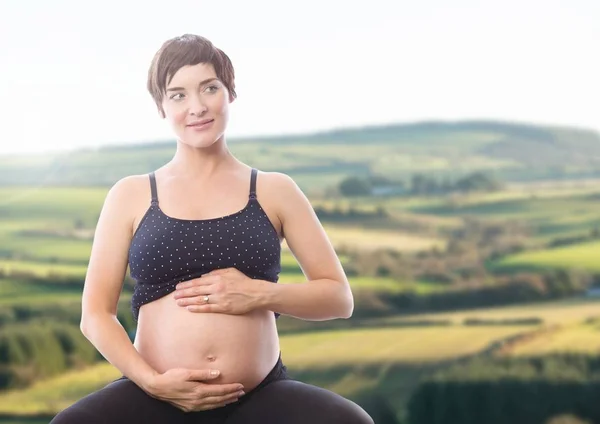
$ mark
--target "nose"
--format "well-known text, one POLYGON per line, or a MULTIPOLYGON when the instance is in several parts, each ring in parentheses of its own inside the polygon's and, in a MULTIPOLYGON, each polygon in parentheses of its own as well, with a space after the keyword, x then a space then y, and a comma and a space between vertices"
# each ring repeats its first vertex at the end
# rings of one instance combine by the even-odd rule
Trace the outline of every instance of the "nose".
POLYGON ((189 114, 195 116, 200 116, 206 112, 207 108, 206 104, 203 101, 202 97, 197 95, 193 96, 189 96, 189 114))

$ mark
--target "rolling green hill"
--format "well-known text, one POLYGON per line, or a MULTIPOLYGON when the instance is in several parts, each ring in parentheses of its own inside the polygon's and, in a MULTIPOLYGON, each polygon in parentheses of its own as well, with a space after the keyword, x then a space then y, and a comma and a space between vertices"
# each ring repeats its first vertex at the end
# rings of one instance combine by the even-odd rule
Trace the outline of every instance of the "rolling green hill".
POLYGON ((600 251, 600 242, 594 242, 582 243, 569 246, 547 249, 522 252, 503 258, 492 265, 495 269, 536 270, 541 270, 553 268, 566 269, 576 268, 594 272, 600 271, 600 262, 598 259, 600 251))
MULTIPOLYGON (((581 129, 483 121, 463 121, 459 122, 430 122, 349 128, 311 134, 228 139, 228 144, 235 155, 241 160, 265 171, 273 170, 289 173, 305 190, 334 185, 348 175, 382 175, 390 178, 405 179, 416 173, 433 173, 440 176, 455 176, 478 170, 492 171, 502 179, 515 181, 570 176, 589 176, 600 174, 600 134, 581 129)), ((30 185, 108 186, 125 175, 150 172, 169 160, 175 149, 175 141, 165 141, 132 145, 106 146, 96 150, 86 149, 52 155, 0 156, 0 185, 30 185)))

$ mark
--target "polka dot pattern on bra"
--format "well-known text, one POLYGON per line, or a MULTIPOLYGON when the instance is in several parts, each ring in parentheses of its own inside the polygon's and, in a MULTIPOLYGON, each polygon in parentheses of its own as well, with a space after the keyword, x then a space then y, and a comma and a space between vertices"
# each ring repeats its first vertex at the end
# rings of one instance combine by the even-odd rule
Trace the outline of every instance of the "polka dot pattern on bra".
POLYGON ((152 202, 141 221, 135 233, 129 249, 129 261, 130 275, 136 282, 131 303, 133 317, 137 321, 140 307, 145 304, 171 293, 179 282, 195 278, 215 269, 234 267, 251 278, 265 280, 277 283, 281 269, 281 246, 277 232, 256 197, 256 169, 252 169, 250 193, 246 206, 239 211, 222 217, 202 220, 186 220, 168 216, 159 208, 154 174, 149 174, 152 190, 152 202))

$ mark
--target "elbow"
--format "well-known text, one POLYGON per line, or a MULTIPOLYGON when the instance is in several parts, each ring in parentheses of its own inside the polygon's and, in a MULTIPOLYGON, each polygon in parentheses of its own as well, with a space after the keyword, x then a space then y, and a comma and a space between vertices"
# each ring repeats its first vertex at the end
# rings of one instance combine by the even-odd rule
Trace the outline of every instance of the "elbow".
POLYGON ((348 285, 346 285, 341 296, 340 311, 339 318, 348 319, 352 317, 354 309, 354 301, 352 293, 348 285))
POLYGON ((81 333, 87 338, 88 338, 89 332, 93 326, 92 322, 95 320, 94 315, 88 308, 82 308, 82 312, 80 321, 80 325, 79 325, 81 333))
POLYGON ((81 314, 79 326, 81 332, 85 337, 89 339, 89 332, 93 326, 92 322, 95 321, 95 317, 97 308, 91 308, 90 305, 86 305, 85 298, 82 303, 81 314))
POLYGON ((90 339, 90 335, 93 330, 93 328, 98 326, 99 321, 105 318, 109 314, 105 314, 97 312, 91 312, 83 312, 81 318, 79 327, 82 334, 88 339, 90 339))
POLYGON ((88 332, 88 327, 84 324, 83 320, 82 320, 79 327, 80 329, 80 331, 86 339, 89 339, 88 332))
POLYGON ((351 318, 353 314, 354 307, 353 302, 348 303, 350 304, 344 305, 344 309, 343 307, 342 312, 340 315, 340 318, 347 319, 351 318))
POLYGON ((79 327, 82 334, 87 338, 90 338, 88 337, 90 326, 91 326, 89 322, 90 320, 89 316, 84 315, 82 314, 79 327))

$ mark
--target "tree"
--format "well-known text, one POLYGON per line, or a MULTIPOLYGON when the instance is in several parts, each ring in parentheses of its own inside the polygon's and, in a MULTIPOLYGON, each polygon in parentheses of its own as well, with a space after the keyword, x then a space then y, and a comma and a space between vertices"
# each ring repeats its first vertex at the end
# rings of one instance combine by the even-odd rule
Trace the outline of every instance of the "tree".
POLYGON ((362 196, 371 194, 372 186, 370 183, 364 180, 357 177, 349 177, 340 182, 339 186, 339 190, 342 195, 347 196, 362 196))

